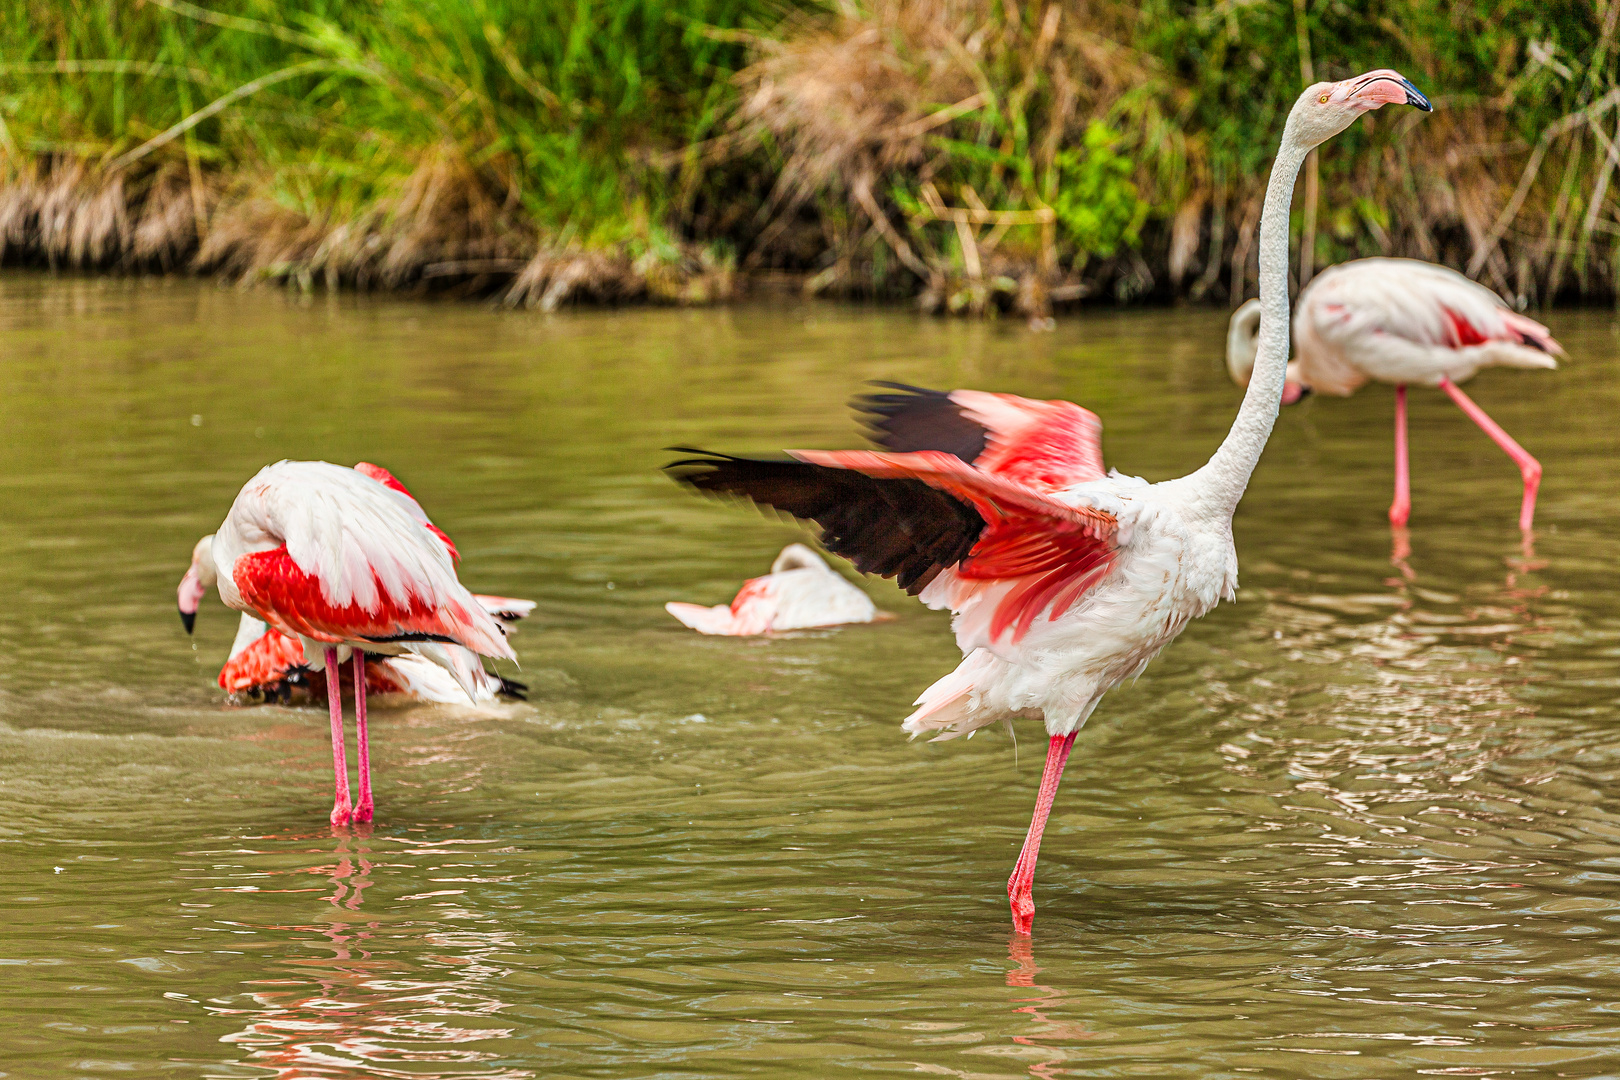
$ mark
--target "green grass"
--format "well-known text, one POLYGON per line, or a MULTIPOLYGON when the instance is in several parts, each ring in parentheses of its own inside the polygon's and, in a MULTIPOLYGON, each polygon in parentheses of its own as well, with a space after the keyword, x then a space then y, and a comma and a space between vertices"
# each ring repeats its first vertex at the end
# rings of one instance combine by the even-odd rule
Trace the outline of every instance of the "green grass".
MULTIPOLYGON (((189 190, 197 229, 169 246, 190 251, 208 231, 247 239, 277 229, 309 235, 211 265, 310 281, 322 239, 347 226, 366 236, 417 230, 386 258, 420 267, 450 258, 513 263, 545 250, 608 253, 626 266, 730 258, 804 270, 847 291, 913 292, 921 279, 959 277, 967 265, 959 230, 928 215, 929 183, 955 207, 971 194, 993 208, 1053 214, 1051 231, 1022 223, 999 234, 994 279, 1091 280, 1106 295, 1218 295, 1245 282, 1230 282, 1286 109, 1300 89, 1302 40, 1318 78, 1396 66, 1437 100, 1430 119, 1389 110, 1347 132, 1323 155, 1314 265, 1383 252, 1464 265, 1501 290, 1544 302, 1554 294, 1613 295, 1620 219, 1604 140, 1620 136, 1612 109, 1589 125, 1577 114, 1615 89, 1618 66, 1613 11, 1620 1, 1342 0, 1153 0, 1044 7, 1035 0, 907 0, 837 0, 206 0, 0 0, 0 145, 13 186, 71 174, 88 198, 114 177, 133 206, 150 192, 189 190), (915 90, 899 112, 920 118, 975 94, 978 103, 890 154, 899 130, 875 130, 826 170, 794 166, 832 160, 839 130, 815 132, 816 108, 739 129, 738 108, 760 84, 751 62, 876 26, 895 68, 887 77, 915 90), (874 228, 855 180, 875 167, 874 191, 893 229, 874 228), (1166 281, 1175 246, 1196 252, 1182 281, 1166 281), (1517 215, 1496 220, 1521 179, 1525 194, 1517 215)), ((366 281, 353 236, 347 263, 327 259, 328 280, 366 281)), ((836 86, 868 78, 855 67, 836 86)))
POLYGON ((670 170, 650 160, 713 134, 730 100, 729 77, 747 57, 736 31, 755 31, 781 18, 776 0, 298 0, 292 3, 244 0, 200 6, 176 0, 133 3, 128 0, 11 0, 0 5, 0 112, 17 159, 70 158, 137 171, 163 165, 196 166, 227 182, 243 182, 305 216, 351 217, 388 195, 428 157, 451 152, 470 166, 500 200, 521 207, 540 229, 592 244, 646 236, 676 192, 670 170), (142 152, 143 145, 208 105, 254 84, 269 80, 178 137, 142 152))

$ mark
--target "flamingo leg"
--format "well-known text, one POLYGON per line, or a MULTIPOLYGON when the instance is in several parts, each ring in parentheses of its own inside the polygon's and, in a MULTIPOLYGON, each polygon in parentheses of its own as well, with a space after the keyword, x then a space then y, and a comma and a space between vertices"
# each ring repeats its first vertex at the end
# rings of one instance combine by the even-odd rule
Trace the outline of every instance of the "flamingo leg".
POLYGON ((1025 842, 1008 883, 1008 892, 1016 934, 1031 935, 1034 909, 1032 894, 1034 874, 1043 832, 1055 798, 1065 764, 1078 732, 1051 736, 1036 806, 1025 842))
POLYGON ((351 816, 351 805, 343 726, 339 668, 336 647, 329 647, 324 650, 331 728, 334 775, 334 804, 330 817, 331 824, 335 826, 348 824, 351 816))
POLYGON ((373 817, 373 800, 371 778, 367 718, 365 662, 364 654, 356 649, 353 656, 357 723, 358 800, 352 819, 358 823, 369 823, 373 817))
POLYGON ((1407 429, 1407 388, 1405 384, 1397 384, 1395 390, 1395 487, 1394 498, 1388 514, 1391 525, 1403 527, 1408 523, 1410 508, 1409 467, 1407 429))
POLYGON ((1524 484, 1524 490, 1519 523, 1520 531, 1529 532, 1532 527, 1536 501, 1543 469, 1539 461, 1526 451, 1458 387, 1448 379, 1442 379, 1439 385, 1466 414, 1519 466, 1524 484))

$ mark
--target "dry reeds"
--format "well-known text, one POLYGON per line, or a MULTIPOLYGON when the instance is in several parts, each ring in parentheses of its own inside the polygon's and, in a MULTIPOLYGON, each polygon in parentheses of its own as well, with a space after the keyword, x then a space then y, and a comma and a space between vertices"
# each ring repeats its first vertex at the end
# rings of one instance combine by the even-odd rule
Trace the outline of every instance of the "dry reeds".
POLYGON ((1039 316, 1050 299, 1139 295, 1244 298, 1254 288, 1254 230, 1269 152, 1305 68, 1331 80, 1374 66, 1398 66, 1434 91, 1440 110, 1433 117, 1379 116, 1338 140, 1323 162, 1320 194, 1305 215, 1313 249, 1301 268, 1379 253, 1447 262, 1480 278, 1522 305, 1564 295, 1615 296, 1620 213, 1613 176, 1620 159, 1620 95, 1615 58, 1618 0, 1558 12, 1407 0, 1378 15, 1331 5, 1222 5, 1218 8, 962 0, 874 1, 787 26, 782 40, 760 43, 757 63, 743 73, 739 118, 779 147, 778 177, 752 262, 770 262, 773 245, 816 220, 826 240, 811 289, 917 293, 924 308, 972 312, 1011 306, 1039 316), (1036 235, 1037 214, 1048 207, 1058 216, 1055 234, 1036 235))

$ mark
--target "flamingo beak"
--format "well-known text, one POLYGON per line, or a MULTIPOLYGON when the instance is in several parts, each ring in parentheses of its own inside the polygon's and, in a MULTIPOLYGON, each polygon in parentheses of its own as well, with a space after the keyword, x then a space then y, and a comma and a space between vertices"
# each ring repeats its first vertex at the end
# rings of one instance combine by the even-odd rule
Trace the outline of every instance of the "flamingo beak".
POLYGON ((177 592, 179 616, 188 635, 193 632, 198 609, 206 590, 194 565, 187 572, 180 583, 177 592))
POLYGON ((1376 107, 1385 104, 1402 104, 1414 106, 1425 112, 1433 112, 1432 104, 1412 83, 1395 71, 1386 69, 1370 73, 1364 77, 1351 93, 1351 97, 1374 102, 1376 107))
POLYGON ((1310 389, 1302 384, 1294 381, 1286 381, 1282 397, 1282 404, 1287 405, 1295 404, 1311 393, 1310 389))

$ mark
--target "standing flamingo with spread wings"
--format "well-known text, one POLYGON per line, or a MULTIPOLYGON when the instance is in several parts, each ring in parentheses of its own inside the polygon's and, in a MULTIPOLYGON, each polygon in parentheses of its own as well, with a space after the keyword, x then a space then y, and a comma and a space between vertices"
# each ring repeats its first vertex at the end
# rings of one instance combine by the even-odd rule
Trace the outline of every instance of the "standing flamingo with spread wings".
POLYGON ((1188 623, 1235 593, 1237 569, 1230 521, 1274 424, 1284 387, 1288 350, 1288 212, 1296 175, 1308 151, 1385 103, 1429 104, 1399 73, 1381 69, 1346 81, 1310 86, 1291 110, 1269 183, 1261 225, 1262 338, 1255 372, 1231 431, 1207 464, 1188 476, 1156 484, 1103 471, 1097 416, 1076 405, 964 390, 945 393, 904 388, 858 402, 882 451, 792 451, 790 460, 762 460, 703 453, 667 466, 675 478, 703 491, 738 494, 819 524, 823 544, 864 571, 891 577, 930 606, 950 609, 964 661, 922 693, 903 728, 950 738, 1014 717, 1042 718, 1049 736, 1048 752, 1031 827, 1007 887, 1016 931, 1028 934, 1033 920, 1032 884, 1041 837, 1075 736, 1105 692, 1142 670, 1188 623))
MULTIPOLYGON (((1524 485, 1519 523, 1521 530, 1530 531, 1543 467, 1457 386, 1486 367, 1554 369, 1564 351, 1543 325, 1506 307, 1495 293, 1448 268, 1408 259, 1368 258, 1334 266, 1313 279, 1300 296, 1293 324, 1297 359, 1289 364, 1284 403, 1296 402, 1306 390, 1348 397, 1372 379, 1395 384, 1395 495, 1388 516, 1393 525, 1405 526, 1410 514, 1406 384, 1438 386, 1519 465, 1524 485)), ((1254 366, 1260 315, 1259 301, 1250 300, 1234 313, 1229 326, 1227 361, 1234 381, 1246 386, 1254 366)))
POLYGON ((364 653, 419 655, 443 667, 473 700, 475 655, 516 659, 500 624, 459 582, 454 568, 460 557, 450 539, 431 522, 411 494, 383 468, 363 463, 352 469, 324 462, 284 461, 263 468, 239 493, 219 531, 196 544, 191 565, 178 588, 179 611, 189 633, 205 590, 215 585, 226 606, 253 615, 299 643, 309 669, 327 673, 335 784, 331 823, 369 822, 373 815, 365 693, 364 653), (359 787, 358 803, 351 803, 343 731, 339 663, 353 655, 359 787))

